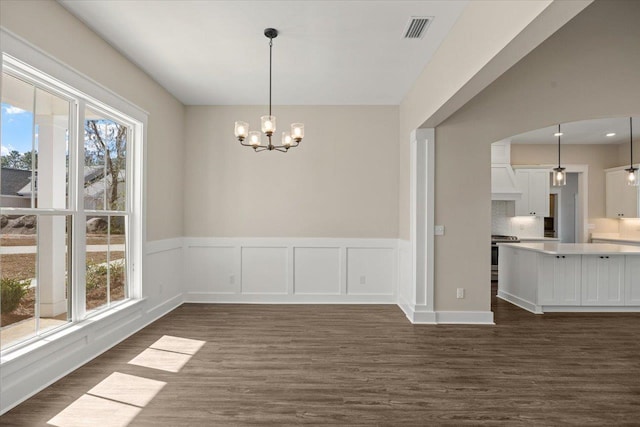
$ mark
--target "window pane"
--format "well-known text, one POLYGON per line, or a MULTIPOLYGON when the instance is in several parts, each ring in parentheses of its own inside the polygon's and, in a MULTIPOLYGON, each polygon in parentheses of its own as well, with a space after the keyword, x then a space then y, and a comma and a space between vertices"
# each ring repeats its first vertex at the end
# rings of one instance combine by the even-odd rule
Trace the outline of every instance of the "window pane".
POLYGON ((87 222, 87 240, 86 301, 86 311, 96 309, 125 299, 129 296, 126 287, 127 280, 126 259, 126 216, 114 215, 112 216, 98 216, 90 217, 87 222))
POLYGON ((89 311, 103 306, 108 303, 109 261, 109 216, 95 216, 87 218, 86 240, 87 238, 86 255, 86 310, 89 311))
POLYGON ((0 252, 1 276, 0 283, 2 295, 0 297, 0 310, 1 314, 0 323, 0 346, 4 349, 16 343, 34 336, 36 332, 35 311, 37 266, 36 262, 37 248, 37 216, 11 216, 1 215, 2 227, 0 237, 0 252))
POLYGON ((0 106, 1 118, 0 129, 1 147, 1 184, 0 207, 32 207, 32 181, 35 177, 32 166, 35 155, 34 148, 34 119, 33 108, 35 92, 35 87, 3 72, 2 77, 2 96, 0 106))
POLYGON ((35 103, 35 148, 33 157, 36 165, 36 207, 41 208, 67 208, 68 193, 68 136, 70 103, 37 87, 35 103))
POLYGON ((126 183, 127 179, 126 172, 128 127, 88 108, 85 112, 85 133, 84 137, 85 165, 85 181, 84 185, 85 191, 84 203, 85 209, 94 210, 109 210, 124 211, 126 207, 126 183))
POLYGON ((125 227, 126 216, 110 216, 110 223, 109 248, 109 256, 110 262, 109 266, 110 272, 109 276, 110 280, 110 302, 113 303, 124 299, 128 297, 126 287, 126 250, 125 227))
POLYGON ((31 215, 2 216, 2 231, 0 235, 0 258, 2 279, 1 316, 0 323, 2 349, 56 327, 66 324, 69 320, 68 309, 69 278, 68 269, 68 258, 69 236, 71 217, 60 215, 31 215))

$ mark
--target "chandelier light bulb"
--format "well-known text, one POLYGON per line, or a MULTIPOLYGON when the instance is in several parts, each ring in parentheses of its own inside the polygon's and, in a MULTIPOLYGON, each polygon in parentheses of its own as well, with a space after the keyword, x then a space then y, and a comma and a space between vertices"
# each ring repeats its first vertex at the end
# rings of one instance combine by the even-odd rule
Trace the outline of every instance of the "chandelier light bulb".
POLYGON ((292 144, 292 139, 288 132, 283 132, 282 135, 282 145, 286 147, 290 147, 292 144))
POLYGON ((304 124, 300 123, 295 123, 291 125, 291 135, 295 142, 300 142, 304 136, 304 124))
POLYGON ((631 182, 635 182, 636 181, 636 177, 634 172, 629 172, 628 176, 628 180, 631 182))
POLYGON ((254 132, 249 132, 249 142, 251 146, 256 147, 261 145, 261 136, 260 132, 256 131, 252 131, 254 132))
POLYGON ((238 139, 238 140, 242 142, 247 136, 249 127, 247 123, 245 122, 240 121, 236 121, 235 124, 235 135, 238 139))
POLYGON ((261 126, 262 132, 269 136, 273 135, 276 129, 276 120, 275 116, 268 115, 270 116, 262 116, 261 119, 261 126))

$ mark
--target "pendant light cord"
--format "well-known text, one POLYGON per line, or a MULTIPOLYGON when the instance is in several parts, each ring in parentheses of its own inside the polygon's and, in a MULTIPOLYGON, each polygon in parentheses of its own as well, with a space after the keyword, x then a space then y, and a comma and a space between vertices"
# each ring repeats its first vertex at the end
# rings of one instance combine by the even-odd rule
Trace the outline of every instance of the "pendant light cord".
POLYGON ((558 126, 558 168, 561 168, 561 161, 560 142, 561 135, 560 134, 560 123, 558 126))
POLYGON ((630 117, 630 168, 633 168, 633 141, 632 137, 633 133, 632 122, 632 117, 630 117))
POLYGON ((273 115, 272 114, 272 42, 273 38, 270 37, 269 45, 270 51, 269 75, 269 116, 273 115))

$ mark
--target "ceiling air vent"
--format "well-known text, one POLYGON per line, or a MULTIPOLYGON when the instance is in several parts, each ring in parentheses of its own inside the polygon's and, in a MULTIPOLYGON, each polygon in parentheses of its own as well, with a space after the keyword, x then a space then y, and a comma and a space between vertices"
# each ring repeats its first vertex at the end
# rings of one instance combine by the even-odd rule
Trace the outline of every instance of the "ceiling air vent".
POLYGON ((404 32, 404 39, 418 39, 422 38, 432 19, 432 17, 411 17, 404 32))

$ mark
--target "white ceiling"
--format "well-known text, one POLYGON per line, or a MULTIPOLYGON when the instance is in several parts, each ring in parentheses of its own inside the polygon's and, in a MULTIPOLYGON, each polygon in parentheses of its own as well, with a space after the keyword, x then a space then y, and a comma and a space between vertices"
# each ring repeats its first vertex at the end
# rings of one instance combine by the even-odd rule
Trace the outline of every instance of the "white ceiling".
POLYGON ((263 105, 268 103, 268 39, 262 34, 265 28, 272 27, 281 31, 273 45, 273 104, 287 105, 398 105, 453 25, 469 1, 254 1, 94 0, 88 1, 58 0, 64 7, 84 22, 114 47, 143 69, 182 102, 188 105, 263 105), (411 16, 430 16, 435 18, 421 40, 406 40, 401 37, 411 16))
MULTIPOLYGON (((623 117, 619 118, 609 118, 588 120, 561 124, 561 144, 620 144, 629 142, 629 117, 623 117), (610 137, 606 136, 607 133, 614 133, 617 135, 610 137)), ((532 131, 520 134, 507 139, 513 144, 557 144, 557 137, 553 135, 557 132, 557 125, 532 131)), ((634 141, 640 136, 640 117, 633 117, 634 133, 634 141)))

